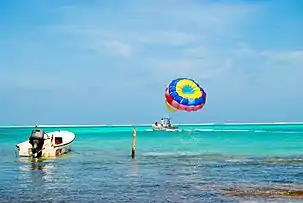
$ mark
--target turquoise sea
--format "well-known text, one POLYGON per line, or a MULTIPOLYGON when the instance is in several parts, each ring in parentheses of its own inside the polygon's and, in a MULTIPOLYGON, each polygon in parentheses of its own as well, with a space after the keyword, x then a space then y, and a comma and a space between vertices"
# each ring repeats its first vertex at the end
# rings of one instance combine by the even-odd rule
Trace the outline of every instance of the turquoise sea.
POLYGON ((130 156, 132 136, 132 126, 48 127, 42 128, 47 132, 58 129, 71 131, 77 134, 70 153, 57 158, 34 160, 16 156, 15 149, 16 144, 28 139, 32 128, 24 127, 0 127, 0 202, 143 202, 250 202, 303 202, 303 198, 297 197, 285 190, 296 190, 296 194, 300 194, 303 189, 303 124, 231 124, 209 125, 181 125, 182 132, 152 132, 150 126, 137 126, 137 136, 136 157, 133 161, 130 156))

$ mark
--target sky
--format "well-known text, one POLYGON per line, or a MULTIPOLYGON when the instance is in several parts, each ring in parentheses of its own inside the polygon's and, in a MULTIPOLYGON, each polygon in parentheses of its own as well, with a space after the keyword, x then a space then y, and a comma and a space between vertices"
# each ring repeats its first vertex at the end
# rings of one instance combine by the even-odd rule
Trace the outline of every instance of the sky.
POLYGON ((109 1, 51 0, 42 1, 38 0, 2 0, 0 6, 0 125, 68 124, 127 124, 152 123, 164 116, 170 116, 178 123, 193 123, 254 122, 303 121, 303 53, 303 2, 299 0, 242 0, 187 0, 113 0, 109 1), (169 81, 179 77, 189 77, 198 82, 205 90, 207 94, 206 104, 201 111, 171 113, 166 109, 164 101, 164 90, 169 81))

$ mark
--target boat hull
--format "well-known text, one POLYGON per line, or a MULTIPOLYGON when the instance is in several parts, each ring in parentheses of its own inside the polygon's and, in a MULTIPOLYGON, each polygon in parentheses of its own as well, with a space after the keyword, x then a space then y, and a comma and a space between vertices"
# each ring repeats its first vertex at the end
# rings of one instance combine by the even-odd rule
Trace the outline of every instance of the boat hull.
POLYGON ((154 131, 158 131, 173 132, 178 132, 181 131, 177 128, 169 128, 157 126, 152 125, 153 132, 154 131))
MULTIPOLYGON (((76 136, 72 133, 67 131, 54 131, 56 132, 52 132, 48 133, 43 145, 41 157, 53 157, 61 155, 67 153, 71 150, 72 144, 76 136), (61 143, 58 143, 57 140, 61 140, 61 143)), ((28 142, 30 141, 25 141, 16 145, 17 150, 20 157, 33 157, 34 155, 32 152, 32 145, 28 142)))

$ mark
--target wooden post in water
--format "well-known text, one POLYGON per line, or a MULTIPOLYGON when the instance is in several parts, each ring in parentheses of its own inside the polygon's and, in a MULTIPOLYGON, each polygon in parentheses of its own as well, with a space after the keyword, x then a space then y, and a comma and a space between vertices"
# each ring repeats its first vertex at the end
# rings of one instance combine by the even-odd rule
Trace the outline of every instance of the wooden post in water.
POLYGON ((135 158, 135 154, 136 142, 136 129, 134 126, 133 131, 132 146, 132 153, 131 154, 133 160, 135 158))

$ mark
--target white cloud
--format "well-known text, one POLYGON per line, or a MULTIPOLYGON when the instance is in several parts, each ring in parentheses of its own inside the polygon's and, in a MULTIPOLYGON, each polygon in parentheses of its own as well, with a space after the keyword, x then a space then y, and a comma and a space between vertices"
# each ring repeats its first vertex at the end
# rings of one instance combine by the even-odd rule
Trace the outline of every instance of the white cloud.
POLYGON ((92 7, 81 8, 75 6, 71 9, 58 11, 64 13, 62 24, 52 25, 46 30, 53 32, 64 32, 74 36, 78 36, 80 41, 86 40, 87 46, 99 49, 98 41, 110 41, 116 39, 112 42, 107 42, 110 49, 119 50, 124 55, 128 55, 132 53, 130 46, 134 43, 161 44, 182 45, 197 43, 202 40, 216 39, 219 36, 227 36, 234 37, 235 33, 236 25, 246 22, 248 16, 256 12, 259 7, 255 5, 231 4, 200 2, 180 2, 170 1, 161 3, 151 2, 137 2, 137 6, 129 6, 126 11, 122 12, 117 10, 116 12, 121 12, 121 15, 113 17, 109 25, 108 21, 103 22, 106 17, 111 11, 106 9, 103 13, 92 7), (99 22, 94 19, 101 19, 99 22), (68 16, 73 16, 73 18, 69 18, 68 16), (81 16, 79 19, 75 16, 81 16), (69 15, 65 15, 66 11, 69 15))
POLYGON ((185 49, 184 53, 187 57, 194 58, 207 58, 209 55, 210 51, 209 47, 205 46, 198 46, 194 47, 190 47, 192 48, 185 49))
POLYGON ((65 76, 61 74, 52 74, 48 73, 42 74, 41 72, 39 73, 27 73, 23 71, 16 74, 7 74, 5 80, 3 80, 3 83, 7 86, 13 87, 18 89, 18 88, 29 91, 54 91, 58 90, 67 91, 79 90, 81 88, 81 84, 75 77, 71 77, 65 76))
POLYGON ((199 41, 200 39, 198 36, 191 34, 183 32, 178 31, 164 30, 154 30, 143 36, 138 36, 136 40, 142 43, 146 43, 156 45, 154 44, 159 44, 178 45, 185 45, 199 41))
POLYGON ((159 3, 144 3, 147 5, 140 5, 140 11, 134 10, 133 13, 138 13, 146 18, 144 19, 153 26, 156 21, 160 25, 167 24, 167 27, 182 27, 186 29, 191 30, 194 28, 204 28, 206 32, 208 28, 211 31, 224 31, 234 28, 233 26, 246 21, 244 17, 255 13, 259 9, 258 5, 248 4, 226 3, 222 3, 202 1, 191 2, 183 1, 175 2, 177 1, 166 1, 159 3))
POLYGON ((113 41, 109 41, 105 42, 105 45, 111 52, 122 55, 123 56, 127 57, 131 56, 132 52, 132 49, 130 45, 120 42, 116 40, 111 40, 113 41))
POLYGON ((301 77, 303 74, 303 64, 302 51, 298 50, 278 51, 256 50, 247 46, 236 49, 218 50, 214 47, 202 46, 184 50, 184 55, 179 59, 167 59, 151 60, 147 62, 151 65, 149 77, 161 84, 165 84, 173 78, 180 77, 190 77, 199 81, 211 94, 212 99, 219 100, 224 98, 227 102, 237 103, 239 99, 245 102, 254 102, 255 105, 268 105, 275 100, 285 101, 286 97, 299 99, 303 97, 297 95, 297 88, 303 85, 301 77))
POLYGON ((228 73, 229 75, 229 69, 230 69, 228 60, 218 62, 214 61, 204 60, 197 60, 189 58, 184 58, 182 59, 169 59, 149 60, 148 63, 149 64, 147 68, 148 72, 149 80, 153 80, 153 82, 163 86, 173 78, 182 77, 187 77, 195 79, 199 81, 212 81, 217 78, 225 78, 228 73))
POLYGON ((303 50, 292 50, 290 51, 266 51, 259 53, 262 55, 266 56, 271 63, 278 64, 282 64, 286 65, 288 64, 294 66, 300 66, 301 69, 303 65, 303 50))

